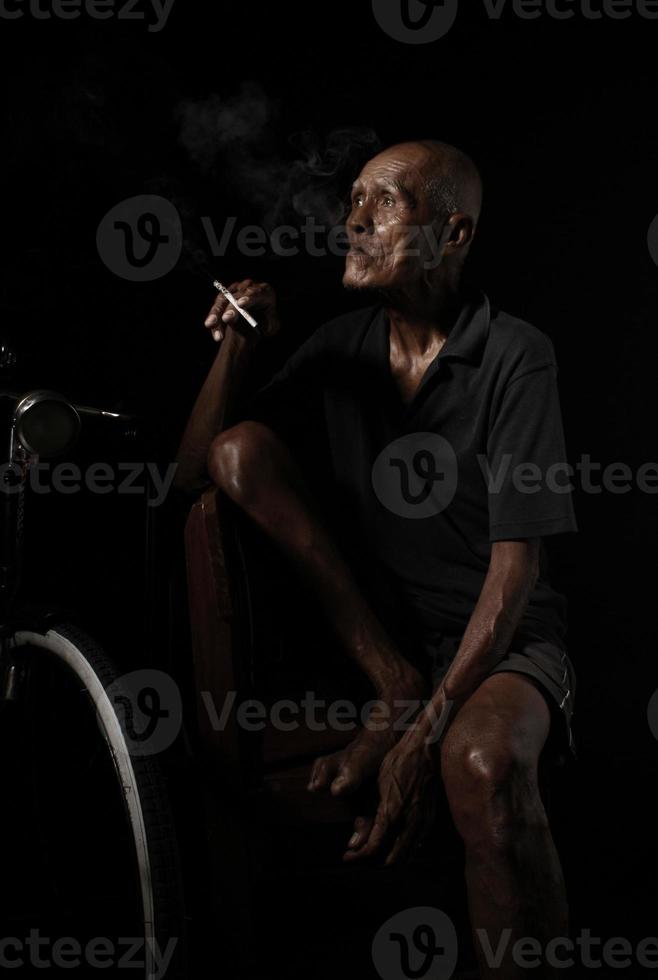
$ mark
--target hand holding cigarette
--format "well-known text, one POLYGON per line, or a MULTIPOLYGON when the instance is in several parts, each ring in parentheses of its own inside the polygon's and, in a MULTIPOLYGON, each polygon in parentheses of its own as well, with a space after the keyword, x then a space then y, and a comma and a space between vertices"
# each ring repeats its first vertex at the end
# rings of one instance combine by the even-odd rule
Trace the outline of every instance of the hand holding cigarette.
POLYGON ((215 342, 221 342, 229 326, 245 336, 269 336, 277 332, 279 326, 274 289, 268 283, 257 283, 248 279, 225 287, 218 279, 214 284, 219 293, 205 321, 205 327, 211 330, 215 342))

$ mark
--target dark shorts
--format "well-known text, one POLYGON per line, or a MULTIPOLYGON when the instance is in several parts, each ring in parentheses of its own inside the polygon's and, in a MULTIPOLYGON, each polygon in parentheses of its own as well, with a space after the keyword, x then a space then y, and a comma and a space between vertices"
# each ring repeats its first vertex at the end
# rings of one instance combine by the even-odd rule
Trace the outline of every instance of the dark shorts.
MULTIPOLYGON (((506 671, 521 673, 532 679, 547 701, 551 715, 551 729, 544 751, 547 758, 559 765, 568 758, 577 759, 577 754, 572 729, 572 721, 576 684, 575 672, 566 649, 529 632, 516 634, 503 660, 492 669, 491 674, 506 671)), ((429 657, 432 683, 434 690, 443 678, 459 647, 461 636, 438 635, 424 644, 426 653, 429 657)))

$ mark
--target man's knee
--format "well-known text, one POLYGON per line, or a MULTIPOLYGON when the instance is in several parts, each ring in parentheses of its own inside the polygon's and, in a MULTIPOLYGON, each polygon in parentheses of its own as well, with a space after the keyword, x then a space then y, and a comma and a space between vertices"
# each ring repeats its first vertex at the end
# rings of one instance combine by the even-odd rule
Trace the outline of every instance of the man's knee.
POLYGON ((215 484, 236 502, 244 504, 252 498, 261 480, 268 452, 276 438, 266 426, 256 422, 244 421, 222 432, 213 440, 208 451, 207 464, 208 473, 215 484))
POLYGON ((451 729, 442 746, 441 771, 446 793, 455 825, 472 857, 489 860, 497 854, 511 855, 514 849, 514 843, 522 833, 546 830, 547 823, 537 784, 535 763, 527 751, 505 736, 460 733, 451 729))

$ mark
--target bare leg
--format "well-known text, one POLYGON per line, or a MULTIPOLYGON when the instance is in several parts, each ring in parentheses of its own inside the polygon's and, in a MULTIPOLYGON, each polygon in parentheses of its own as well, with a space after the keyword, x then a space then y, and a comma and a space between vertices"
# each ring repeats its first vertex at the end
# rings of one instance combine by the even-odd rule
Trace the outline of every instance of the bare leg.
MULTIPOLYGON (((453 818, 465 844, 467 884, 471 922, 481 977, 514 980, 527 976, 529 967, 513 961, 512 948, 518 939, 531 937, 539 942, 543 951, 550 939, 568 936, 568 911, 562 871, 537 784, 538 760, 550 727, 550 711, 542 694, 530 680, 516 673, 503 672, 489 676, 459 710, 442 744, 441 770, 453 818), (506 949, 498 966, 487 965, 485 953, 488 948, 494 952, 506 949)), ((543 964, 532 969, 532 976, 546 980, 560 977, 564 970, 543 964)))
POLYGON ((346 651, 363 670, 373 685, 381 707, 375 711, 372 728, 367 724, 347 750, 316 761, 308 788, 317 789, 329 786, 336 795, 357 788, 363 780, 376 774, 383 758, 399 734, 391 724, 404 708, 398 703, 405 700, 420 700, 426 692, 422 677, 403 657, 360 592, 352 573, 323 525, 302 474, 287 448, 269 428, 257 422, 244 422, 221 433, 212 443, 208 457, 208 470, 213 480, 284 552, 298 570, 301 580, 314 591, 346 651), (390 724, 382 725, 382 717, 387 715, 390 724))

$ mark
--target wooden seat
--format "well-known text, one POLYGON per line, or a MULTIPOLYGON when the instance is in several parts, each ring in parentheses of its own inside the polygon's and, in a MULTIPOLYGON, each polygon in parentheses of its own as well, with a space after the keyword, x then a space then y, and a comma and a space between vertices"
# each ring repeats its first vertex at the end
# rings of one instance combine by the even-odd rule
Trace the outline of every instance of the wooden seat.
MULTIPOLYGON (((292 783, 296 785, 318 755, 333 752, 348 744, 353 734, 334 730, 327 724, 321 732, 305 724, 303 715, 296 721, 294 730, 280 730, 266 723, 258 736, 239 727, 236 708, 248 700, 259 699, 266 713, 273 698, 291 696, 290 688, 277 691, 268 688, 263 675, 277 669, 276 657, 268 667, 272 652, 262 638, 264 629, 256 624, 254 577, 247 568, 243 538, 248 529, 236 510, 218 490, 208 489, 192 507, 185 526, 185 542, 192 648, 201 750, 221 771, 235 789, 248 796, 270 784, 280 786, 290 768, 292 783), (228 695, 233 696, 234 708, 220 728, 217 717, 228 695)), ((326 820, 323 808, 327 800, 321 795, 314 810, 305 805, 304 812, 326 820)), ((314 680, 311 661, 305 684, 310 689, 314 680)), ((292 603, 291 610, 283 615, 295 616, 292 603)), ((331 812, 335 813, 335 801, 331 801, 331 812)))

